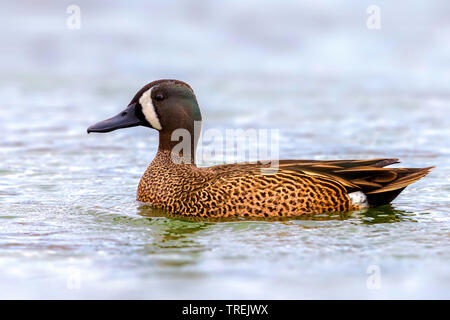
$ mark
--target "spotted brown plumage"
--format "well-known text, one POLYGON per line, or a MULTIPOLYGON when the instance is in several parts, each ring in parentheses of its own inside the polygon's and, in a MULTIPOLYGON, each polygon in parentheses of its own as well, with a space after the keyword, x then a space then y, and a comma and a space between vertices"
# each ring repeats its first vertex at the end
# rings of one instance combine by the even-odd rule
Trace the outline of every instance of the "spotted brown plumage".
POLYGON ((426 175, 431 168, 384 168, 399 161, 396 159, 342 160, 327 161, 309 160, 280 160, 276 171, 266 171, 271 167, 271 163, 244 163, 220 165, 206 168, 198 168, 195 163, 196 140, 194 134, 194 121, 201 121, 201 115, 194 92, 190 86, 178 80, 158 80, 146 85, 136 94, 125 111, 112 118, 98 123, 88 128, 88 132, 108 132, 116 129, 139 125, 155 128, 159 131, 159 146, 157 154, 141 178, 137 193, 137 200, 165 210, 173 214, 201 217, 284 217, 333 212, 341 212, 389 203, 407 186, 426 175), (172 133, 179 128, 187 130, 192 135, 190 153, 183 155, 183 151, 173 151, 178 142, 171 139, 172 133), (189 163, 180 163, 174 160, 174 156, 190 159, 189 163))

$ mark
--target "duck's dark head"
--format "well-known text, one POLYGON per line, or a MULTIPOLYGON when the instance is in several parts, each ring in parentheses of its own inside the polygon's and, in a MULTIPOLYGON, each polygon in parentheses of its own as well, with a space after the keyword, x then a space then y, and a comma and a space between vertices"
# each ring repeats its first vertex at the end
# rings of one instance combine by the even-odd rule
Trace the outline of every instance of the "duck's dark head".
POLYGON ((144 126, 155 129, 163 133, 170 133, 179 128, 186 129, 192 132, 195 121, 201 121, 201 115, 194 92, 189 85, 181 81, 175 80, 157 80, 146 85, 140 90, 136 94, 127 107, 121 112, 115 116, 106 120, 101 121, 89 127, 86 132, 108 132, 123 128, 138 126, 144 126))

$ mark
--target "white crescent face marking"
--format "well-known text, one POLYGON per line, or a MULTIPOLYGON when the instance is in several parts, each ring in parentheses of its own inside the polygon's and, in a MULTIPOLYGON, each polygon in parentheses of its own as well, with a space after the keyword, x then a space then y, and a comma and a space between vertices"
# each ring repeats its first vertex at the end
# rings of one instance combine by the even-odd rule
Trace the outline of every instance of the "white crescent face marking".
POLYGON ((368 202, 367 197, 364 193, 360 191, 356 191, 356 192, 349 193, 348 195, 351 201, 352 205, 358 206, 361 208, 368 208, 369 206, 368 202))
POLYGON ((141 103, 143 113, 146 119, 151 125, 154 129, 161 130, 162 128, 159 119, 157 115, 152 101, 151 94, 153 88, 150 88, 150 89, 143 93, 139 100, 140 105, 141 103))

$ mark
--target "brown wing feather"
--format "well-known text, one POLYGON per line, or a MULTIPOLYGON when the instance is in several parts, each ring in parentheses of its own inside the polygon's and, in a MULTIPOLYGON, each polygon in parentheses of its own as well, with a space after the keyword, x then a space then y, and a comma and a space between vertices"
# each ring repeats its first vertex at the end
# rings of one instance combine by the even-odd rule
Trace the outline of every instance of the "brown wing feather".
POLYGON ((298 171, 309 172, 317 172, 333 178, 344 186, 348 192, 359 190, 365 193, 368 197, 369 205, 376 206, 389 203, 407 186, 427 175, 433 167, 421 168, 382 168, 391 164, 398 163, 398 159, 373 159, 371 160, 359 160, 353 161, 349 160, 337 161, 327 161, 323 163, 312 163, 281 164, 280 167, 287 169, 298 171))
POLYGON ((398 173, 399 178, 391 182, 386 184, 381 188, 368 192, 368 194, 382 193, 385 192, 397 190, 405 187, 420 179, 429 173, 429 172, 433 167, 429 167, 425 168, 401 168, 391 169, 398 173))
POLYGON ((395 169, 382 168, 391 164, 398 163, 398 159, 371 159, 369 160, 344 160, 322 161, 309 162, 281 161, 279 167, 286 170, 301 171, 306 173, 311 172, 322 174, 339 182, 347 188, 347 192, 351 192, 359 190, 366 192, 382 188, 387 184, 394 181, 399 177, 395 169))

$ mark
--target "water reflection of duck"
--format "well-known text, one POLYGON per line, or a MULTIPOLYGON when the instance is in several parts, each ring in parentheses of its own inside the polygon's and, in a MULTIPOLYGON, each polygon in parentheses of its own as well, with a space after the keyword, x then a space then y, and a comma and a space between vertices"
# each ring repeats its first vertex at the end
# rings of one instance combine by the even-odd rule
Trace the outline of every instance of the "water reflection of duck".
POLYGON ((138 126, 145 126, 159 131, 159 145, 158 152, 141 179, 137 194, 137 200, 168 211, 169 213, 201 217, 256 217, 295 216, 328 212, 346 211, 388 204, 407 186, 425 176, 431 168, 383 168, 399 161, 395 159, 346 160, 323 161, 311 160, 280 160, 276 171, 264 171, 274 163, 240 163, 201 168, 196 167, 194 158, 197 140, 194 136, 194 121, 201 121, 201 114, 194 92, 188 84, 177 80, 158 80, 148 84, 138 91, 125 110, 114 117, 97 123, 88 128, 88 132, 109 132, 117 129, 138 126), (187 148, 179 150, 179 141, 172 141, 172 133, 178 129, 184 129, 192 138, 187 148))

